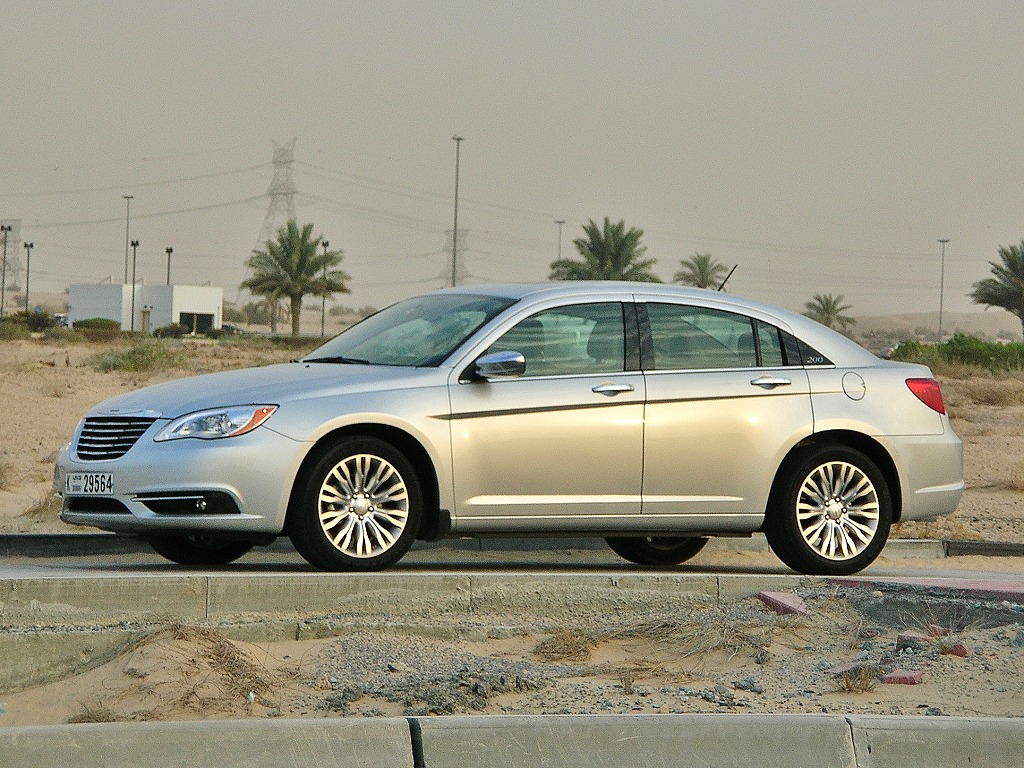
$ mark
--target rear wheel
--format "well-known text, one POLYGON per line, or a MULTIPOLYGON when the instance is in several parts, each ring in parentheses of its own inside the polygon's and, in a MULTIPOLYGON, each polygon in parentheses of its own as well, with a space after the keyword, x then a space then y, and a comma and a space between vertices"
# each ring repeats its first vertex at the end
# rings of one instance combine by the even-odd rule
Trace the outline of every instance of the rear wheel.
POLYGON ((811 449, 798 459, 772 495, 765 526, 766 537, 772 549, 785 564, 802 574, 847 575, 860 571, 876 559, 887 540, 893 516, 891 496, 884 476, 869 458, 857 450, 841 446, 823 446, 811 449))
POLYGON ((389 443, 372 437, 353 437, 344 439, 324 454, 312 468, 298 497, 298 504, 291 512, 289 534, 298 552, 316 568, 335 571, 372 571, 384 568, 398 561, 410 548, 418 531, 423 507, 423 497, 416 471, 406 457, 389 443))
POLYGON ((207 534, 152 536, 146 539, 155 552, 168 560, 184 565, 206 566, 227 564, 240 558, 252 549, 253 543, 243 540, 229 539, 207 534))
POLYGON ((648 537, 644 538, 611 537, 605 539, 613 551, 621 557, 631 562, 642 565, 675 565, 690 559, 702 550, 709 540, 704 537, 648 537))

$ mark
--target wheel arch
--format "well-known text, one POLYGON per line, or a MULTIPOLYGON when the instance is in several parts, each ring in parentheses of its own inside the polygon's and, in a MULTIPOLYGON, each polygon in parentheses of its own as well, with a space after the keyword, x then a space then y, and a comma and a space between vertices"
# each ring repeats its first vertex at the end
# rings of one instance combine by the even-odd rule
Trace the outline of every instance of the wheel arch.
POLYGON ((873 462, 885 478, 893 508, 893 524, 898 523, 902 515, 903 499, 900 478, 896 465, 887 449, 879 442, 866 434, 845 430, 834 430, 814 434, 797 443, 789 452, 780 465, 773 480, 765 516, 764 525, 768 525, 774 499, 781 490, 793 467, 808 448, 830 445, 849 447, 859 451, 873 462))
POLYGON ((372 437, 387 442, 402 453, 415 468, 424 498, 424 509, 417 538, 433 539, 443 534, 441 518, 439 484, 436 469, 426 449, 414 436, 399 428, 381 424, 365 423, 345 426, 321 436, 304 457, 291 487, 284 529, 284 533, 288 534, 290 522, 300 499, 309 475, 318 460, 323 456, 324 452, 341 440, 350 437, 372 437))

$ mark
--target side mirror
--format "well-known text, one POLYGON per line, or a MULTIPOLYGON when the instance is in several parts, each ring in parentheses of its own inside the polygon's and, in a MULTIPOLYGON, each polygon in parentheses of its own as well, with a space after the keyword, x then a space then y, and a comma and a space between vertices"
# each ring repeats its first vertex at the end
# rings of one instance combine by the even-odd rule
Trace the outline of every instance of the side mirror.
POLYGON ((487 380, 496 379, 507 379, 520 377, 525 373, 526 363, 524 355, 516 351, 503 351, 486 354, 477 359, 475 366, 477 375, 487 380))

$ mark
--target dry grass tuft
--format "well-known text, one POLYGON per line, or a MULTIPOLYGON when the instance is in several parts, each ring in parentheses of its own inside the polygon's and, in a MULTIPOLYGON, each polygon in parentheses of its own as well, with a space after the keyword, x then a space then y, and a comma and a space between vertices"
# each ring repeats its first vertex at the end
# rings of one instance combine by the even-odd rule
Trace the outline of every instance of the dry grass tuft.
POLYGON ((957 400, 967 400, 975 404, 995 406, 1017 406, 1024 405, 1024 379, 1016 376, 1008 376, 999 378, 981 377, 975 377, 963 379, 957 379, 951 388, 956 394, 957 400))
POLYGON ((551 636, 543 640, 534 647, 533 653, 546 661, 570 661, 579 662, 589 660, 592 649, 598 644, 588 632, 564 629, 559 629, 551 636))
POLYGON ((42 498, 22 513, 22 517, 34 522, 50 522, 58 519, 61 511, 62 505, 61 499, 53 494, 48 494, 42 498))
POLYGON ((871 692, 881 680, 883 672, 879 666, 864 664, 845 671, 836 676, 835 681, 836 690, 840 692, 855 693, 871 692))
POLYGON ((118 719, 114 711, 101 702, 97 701, 93 702, 82 702, 80 712, 72 716, 68 721, 69 724, 99 723, 110 723, 117 722, 118 719))

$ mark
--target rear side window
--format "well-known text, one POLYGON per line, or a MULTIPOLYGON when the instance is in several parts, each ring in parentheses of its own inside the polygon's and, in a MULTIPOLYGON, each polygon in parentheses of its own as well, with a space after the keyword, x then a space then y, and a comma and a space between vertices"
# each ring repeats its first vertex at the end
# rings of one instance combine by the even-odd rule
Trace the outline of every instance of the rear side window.
POLYGON ((752 321, 749 317, 710 308, 670 304, 648 303, 647 308, 655 370, 742 368, 757 367, 757 352, 752 321))
POLYGON ((764 367, 782 367, 785 363, 780 330, 774 326, 759 320, 754 320, 760 355, 760 365, 764 367))

